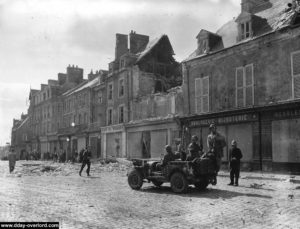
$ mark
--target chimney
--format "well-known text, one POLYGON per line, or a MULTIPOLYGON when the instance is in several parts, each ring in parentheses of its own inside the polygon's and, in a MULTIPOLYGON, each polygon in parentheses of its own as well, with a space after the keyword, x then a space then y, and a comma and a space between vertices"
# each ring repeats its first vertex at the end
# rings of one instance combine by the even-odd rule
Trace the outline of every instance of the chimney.
POLYGON ((244 12, 253 13, 253 12, 255 5, 254 1, 252 0, 242 0, 241 3, 241 11, 244 12))
MULTIPOLYGON (((59 85, 63 85, 66 81, 67 75, 63 73, 58 73, 58 81, 59 85)), ((70 65, 69 66, 70 68, 70 65)))
POLYGON ((58 81, 56 80, 49 79, 48 81, 48 85, 51 86, 57 86, 58 85, 58 81))
POLYGON ((69 83, 74 83, 78 84, 82 82, 83 80, 83 69, 81 68, 75 67, 73 64, 72 67, 67 67, 66 81, 69 83))
POLYGON ((137 35, 135 31, 131 31, 130 35, 129 33, 130 45, 130 53, 136 54, 137 53, 143 51, 146 47, 149 41, 149 36, 138 34, 137 35))
POLYGON ((118 61, 122 55, 128 52, 128 35, 122 34, 116 34, 116 39, 115 56, 115 60, 118 61))

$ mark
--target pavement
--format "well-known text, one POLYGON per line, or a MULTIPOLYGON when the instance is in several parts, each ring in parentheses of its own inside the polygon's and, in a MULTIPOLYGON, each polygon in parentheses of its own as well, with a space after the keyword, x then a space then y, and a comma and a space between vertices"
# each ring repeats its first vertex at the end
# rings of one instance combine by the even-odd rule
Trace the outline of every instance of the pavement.
MULTIPOLYGON (((241 171, 241 173, 240 178, 243 179, 262 180, 279 181, 286 181, 298 184, 300 184, 300 177, 299 175, 285 174, 265 172, 247 172, 241 171)), ((225 177, 230 177, 230 175, 228 171, 227 171, 224 170, 219 172, 218 176, 225 177)))
POLYGON ((103 165, 94 163, 91 167, 91 177, 87 177, 83 172, 82 178, 78 174, 80 164, 62 164, 47 162, 31 162, 18 161, 14 173, 8 174, 8 161, 0 161, 0 221, 56 221, 60 222, 60 228, 196 228, 282 228, 300 228, 300 185, 290 181, 289 175, 250 173, 242 172, 239 187, 228 186, 229 179, 225 171, 221 172, 216 186, 209 185, 208 189, 200 192, 191 186, 186 194, 179 195, 172 192, 169 184, 165 184, 160 188, 155 187, 150 183, 145 183, 140 191, 131 190, 127 183, 127 168, 118 164, 103 165))

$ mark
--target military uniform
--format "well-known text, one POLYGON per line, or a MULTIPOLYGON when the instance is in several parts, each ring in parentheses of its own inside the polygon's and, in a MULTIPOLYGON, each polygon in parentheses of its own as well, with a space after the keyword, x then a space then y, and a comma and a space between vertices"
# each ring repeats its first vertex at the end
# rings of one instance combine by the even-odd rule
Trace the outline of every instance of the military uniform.
POLYGON ((217 172, 219 171, 221 164, 221 159, 223 156, 223 149, 226 145, 226 143, 225 139, 222 135, 217 132, 216 133, 212 133, 208 135, 207 139, 207 143, 208 149, 209 151, 215 154, 216 160, 217 172))
POLYGON ((202 150, 200 146, 195 142, 193 142, 189 144, 188 148, 189 152, 189 156, 187 157, 187 161, 192 161, 196 158, 199 158, 200 157, 200 153, 202 150))
POLYGON ((10 151, 8 155, 9 167, 9 171, 10 173, 14 171, 15 166, 16 162, 16 155, 12 150, 11 153, 10 151))
POLYGON ((242 158, 242 154, 240 149, 238 148, 231 148, 229 152, 230 170, 230 178, 231 182, 230 183, 232 186, 234 182, 236 186, 237 184, 238 186, 238 182, 240 171, 240 159, 242 158))
POLYGON ((87 169, 86 172, 88 176, 90 176, 89 171, 90 173, 90 166, 91 164, 90 159, 92 155, 90 150, 85 150, 83 153, 83 159, 81 168, 79 174, 81 177, 81 173, 85 166, 87 165, 87 169))

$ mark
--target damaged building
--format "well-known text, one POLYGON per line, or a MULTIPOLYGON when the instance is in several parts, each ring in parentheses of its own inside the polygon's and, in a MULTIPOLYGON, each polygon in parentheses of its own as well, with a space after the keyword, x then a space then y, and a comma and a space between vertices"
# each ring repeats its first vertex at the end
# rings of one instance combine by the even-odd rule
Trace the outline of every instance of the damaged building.
POLYGON ((206 150, 206 138, 208 134, 208 127, 210 123, 216 123, 220 132, 226 137, 227 146, 223 160, 226 164, 228 159, 228 152, 231 140, 235 139, 243 152, 242 167, 250 169, 299 171, 300 155, 299 126, 300 120, 300 83, 300 8, 299 1, 285 0, 241 0, 241 13, 235 18, 224 25, 216 32, 201 30, 197 37, 197 48, 183 63, 183 85, 185 117, 181 119, 187 141, 193 133, 201 136, 206 150))
MULTIPOLYGON (((136 109, 138 103, 144 100, 144 97, 150 96, 156 93, 164 93, 173 87, 181 85, 181 69, 179 63, 175 61, 173 49, 167 35, 163 35, 151 41, 148 36, 139 34, 133 31, 128 35, 120 34, 116 34, 115 60, 109 64, 109 71, 106 80, 106 103, 107 107, 106 118, 106 126, 101 128, 102 147, 105 158, 130 157, 133 155, 142 157, 140 149, 142 145, 142 137, 139 132, 139 139, 138 146, 131 146, 130 144, 133 134, 127 134, 127 124, 134 120, 138 117, 136 109)), ((149 118, 147 110, 139 110, 146 118, 149 118)), ((158 115, 152 112, 152 116, 155 117, 158 115)), ((144 127, 150 124, 144 123, 144 127)), ((163 145, 169 142, 166 140, 163 145)))

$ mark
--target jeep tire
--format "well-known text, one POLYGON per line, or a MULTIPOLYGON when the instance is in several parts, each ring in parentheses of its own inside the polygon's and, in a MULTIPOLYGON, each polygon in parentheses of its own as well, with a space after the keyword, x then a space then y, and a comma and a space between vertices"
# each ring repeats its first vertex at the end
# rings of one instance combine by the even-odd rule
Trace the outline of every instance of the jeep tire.
POLYGON ((178 193, 185 193, 187 190, 188 186, 188 182, 184 174, 183 174, 179 172, 175 172, 171 177, 170 181, 173 192, 178 193))
POLYGON ((131 188, 135 190, 139 190, 142 187, 143 183, 143 178, 140 172, 134 169, 134 170, 131 171, 128 176, 128 183, 131 188))

